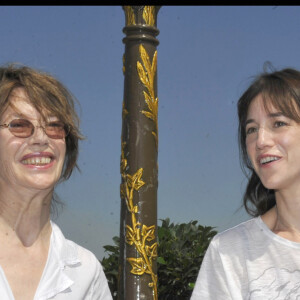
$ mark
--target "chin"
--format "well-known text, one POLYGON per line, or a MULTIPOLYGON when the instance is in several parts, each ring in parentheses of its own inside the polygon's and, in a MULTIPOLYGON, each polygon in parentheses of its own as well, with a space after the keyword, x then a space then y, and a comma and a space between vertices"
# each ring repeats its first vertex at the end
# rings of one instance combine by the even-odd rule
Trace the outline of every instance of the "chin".
POLYGON ((53 189, 58 181, 60 179, 54 178, 56 179, 44 178, 34 178, 34 177, 30 179, 32 180, 27 180, 25 184, 24 185, 29 188, 41 190, 46 189, 53 189))
POLYGON ((270 190, 276 190, 281 189, 282 184, 280 182, 271 180, 267 180, 269 181, 262 181, 262 183, 264 186, 266 188, 270 190))

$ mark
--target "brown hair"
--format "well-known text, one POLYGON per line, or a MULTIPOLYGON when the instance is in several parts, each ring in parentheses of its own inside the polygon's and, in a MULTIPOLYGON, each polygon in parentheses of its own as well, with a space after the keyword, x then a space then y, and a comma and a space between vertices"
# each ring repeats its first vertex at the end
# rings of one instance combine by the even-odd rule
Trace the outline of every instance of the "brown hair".
POLYGON ((14 89, 20 87, 24 88, 28 96, 30 102, 41 115, 44 120, 47 118, 47 113, 56 116, 61 121, 70 126, 70 132, 65 139, 66 143, 66 154, 61 179, 65 180, 69 178, 75 166, 78 169, 77 161, 78 153, 78 141, 83 138, 79 129, 79 119, 75 109, 75 97, 69 92, 65 86, 51 75, 47 73, 26 66, 13 64, 10 64, 0 67, 0 117, 10 104, 9 97, 14 89))
POLYGON ((263 214, 266 212, 276 204, 274 190, 270 190, 264 187, 255 172, 247 155, 246 140, 246 134, 245 125, 250 104, 254 98, 260 94, 263 98, 264 106, 266 110, 272 105, 288 117, 300 123, 300 72, 291 68, 287 68, 279 71, 270 72, 265 71, 254 78, 251 84, 240 98, 237 105, 238 109, 239 125, 239 140, 240 158, 242 169, 248 178, 249 179, 243 199, 244 206, 248 214, 252 216, 258 216, 263 214))

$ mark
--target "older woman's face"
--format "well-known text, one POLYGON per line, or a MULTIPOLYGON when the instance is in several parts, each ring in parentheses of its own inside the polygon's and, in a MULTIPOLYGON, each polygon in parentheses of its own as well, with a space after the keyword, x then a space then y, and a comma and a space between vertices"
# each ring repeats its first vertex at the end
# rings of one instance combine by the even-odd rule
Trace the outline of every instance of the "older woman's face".
MULTIPOLYGON (((14 188, 23 187, 31 189, 52 189, 61 176, 65 156, 66 148, 65 139, 52 139, 47 136, 42 128, 36 126, 33 134, 26 138, 15 137, 8 128, 2 127, 0 129, 0 185, 1 189, 6 188, 14 188)), ((22 118, 30 121, 35 126, 43 125, 39 112, 32 106, 28 100, 28 96, 23 88, 15 88, 9 99, 12 105, 2 115, 0 124, 9 124, 12 120, 22 118)), ((55 121, 55 117, 49 115, 50 121, 55 121)))

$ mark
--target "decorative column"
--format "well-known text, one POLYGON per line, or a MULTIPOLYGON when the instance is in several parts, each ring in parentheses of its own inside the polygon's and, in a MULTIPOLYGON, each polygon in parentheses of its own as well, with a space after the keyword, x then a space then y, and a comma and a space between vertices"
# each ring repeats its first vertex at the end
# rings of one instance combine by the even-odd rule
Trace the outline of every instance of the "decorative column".
POLYGON ((121 184, 120 188, 121 200, 120 243, 120 261, 118 299, 123 300, 158 299, 157 288, 157 268, 156 264, 157 252, 157 202, 158 168, 157 162, 158 150, 158 109, 157 86, 157 52, 156 48, 159 43, 156 37, 160 31, 156 28, 156 18, 160 6, 123 6, 126 20, 126 25, 122 31, 127 35, 123 40, 125 47, 125 53, 123 57, 124 89, 124 95, 122 115, 121 156, 120 170, 121 174, 121 184))

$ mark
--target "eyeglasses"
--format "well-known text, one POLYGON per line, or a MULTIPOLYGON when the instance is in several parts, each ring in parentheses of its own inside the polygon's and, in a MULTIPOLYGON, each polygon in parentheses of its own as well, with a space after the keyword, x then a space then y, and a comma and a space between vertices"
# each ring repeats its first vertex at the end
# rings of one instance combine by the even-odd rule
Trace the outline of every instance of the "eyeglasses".
POLYGON ((70 127, 62 122, 60 121, 55 121, 45 124, 45 126, 34 126, 29 120, 23 119, 14 119, 9 123, 0 125, 0 127, 3 127, 8 128, 11 133, 15 136, 21 138, 26 138, 31 136, 34 132, 35 128, 42 128, 48 137, 54 139, 62 139, 66 137, 69 133, 70 131, 70 127))

